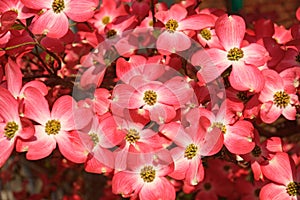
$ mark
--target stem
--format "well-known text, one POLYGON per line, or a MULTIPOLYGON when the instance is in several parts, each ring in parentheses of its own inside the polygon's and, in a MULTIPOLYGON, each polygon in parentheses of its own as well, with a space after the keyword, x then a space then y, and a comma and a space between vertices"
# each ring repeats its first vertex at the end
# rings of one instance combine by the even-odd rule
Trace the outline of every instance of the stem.
POLYGON ((4 51, 9 50, 10 50, 21 47, 27 45, 36 45, 36 43, 34 42, 27 42, 19 44, 16 45, 3 48, 0 48, 0 50, 4 51))
POLYGON ((58 56, 54 53, 49 50, 42 45, 40 43, 35 36, 27 26, 22 23, 23 22, 18 19, 19 24, 23 26, 24 28, 29 34, 33 39, 35 43, 35 45, 36 45, 42 49, 42 50, 46 52, 56 60, 58 64, 58 68, 56 69, 52 69, 53 73, 55 73, 59 70, 61 69, 61 65, 62 65, 60 57, 58 56))
POLYGON ((155 13, 154 0, 151 0, 150 2, 150 6, 152 15, 153 26, 153 28, 156 22, 155 13))

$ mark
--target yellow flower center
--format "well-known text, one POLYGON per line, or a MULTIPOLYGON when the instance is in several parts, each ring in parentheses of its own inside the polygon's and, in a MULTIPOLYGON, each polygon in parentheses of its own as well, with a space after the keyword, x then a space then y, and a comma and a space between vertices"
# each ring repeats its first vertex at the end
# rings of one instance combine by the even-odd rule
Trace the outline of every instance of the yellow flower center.
POLYGON ((143 181, 148 183, 153 182, 155 178, 156 172, 153 168, 152 166, 146 166, 142 169, 141 170, 140 175, 143 180, 143 181))
POLYGON ((8 122, 4 128, 4 135, 9 139, 13 138, 14 137, 16 132, 18 131, 19 127, 17 123, 13 121, 12 122, 8 122))
POLYGON ((52 8, 54 12, 54 13, 58 14, 64 10, 65 8, 64 0, 54 0, 52 4, 52 8))
POLYGON ((45 128, 45 132, 49 135, 53 134, 54 135, 58 134, 61 129, 61 123, 57 120, 50 120, 48 121, 47 122, 45 128))
POLYGON ((140 137, 139 132, 135 129, 131 129, 129 130, 128 131, 128 132, 125 137, 126 141, 128 141, 130 143, 135 143, 138 139, 139 141, 140 137))
POLYGON ((95 145, 99 143, 99 138, 97 134, 95 133, 90 133, 89 135, 91 138, 94 144, 95 145))
POLYGON ((107 25, 110 21, 110 17, 108 16, 104 16, 102 19, 102 23, 105 25, 107 25))
POLYGON ((295 182, 291 182, 287 185, 286 190, 290 197, 291 196, 295 196, 300 193, 300 183, 295 182))
POLYGON ((290 102, 290 97, 286 92, 282 91, 280 91, 276 92, 273 96, 274 100, 273 101, 276 106, 280 108, 285 108, 290 102))
POLYGON ((165 25, 165 27, 168 31, 172 33, 175 32, 178 27, 178 22, 176 20, 172 19, 168 20, 168 21, 165 25))
POLYGON ((220 129, 221 130, 223 134, 225 134, 227 130, 225 125, 223 123, 219 122, 215 122, 212 124, 212 128, 216 127, 220 129))
POLYGON ((148 90, 144 92, 144 95, 143 99, 146 104, 152 106, 157 102, 157 93, 155 91, 151 90, 148 90))
POLYGON ((197 155, 197 152, 198 148, 195 144, 191 144, 187 146, 185 150, 184 157, 188 159, 191 159, 197 155))
POLYGON ((206 29, 202 29, 200 32, 200 35, 206 40, 210 40, 211 38, 211 34, 210 30, 206 29))
POLYGON ((237 61, 244 57, 244 55, 243 51, 239 48, 233 47, 235 48, 230 49, 227 55, 227 59, 231 61, 237 61))

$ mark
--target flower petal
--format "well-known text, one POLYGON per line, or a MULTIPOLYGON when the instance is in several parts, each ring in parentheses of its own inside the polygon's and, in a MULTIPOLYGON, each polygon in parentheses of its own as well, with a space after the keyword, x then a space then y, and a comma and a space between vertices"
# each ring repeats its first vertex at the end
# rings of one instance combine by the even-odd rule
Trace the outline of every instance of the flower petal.
POLYGON ((176 31, 171 33, 167 31, 165 31, 159 35, 156 44, 156 46, 159 52, 160 52, 167 55, 173 53, 180 51, 183 51, 187 49, 191 46, 191 40, 188 36, 181 32, 176 31))
POLYGON ((62 12, 58 14, 54 13, 52 10, 48 10, 43 14, 33 23, 32 32, 35 34, 45 34, 49 37, 54 38, 60 38, 64 36, 68 31, 68 29, 69 25, 67 16, 62 12))
POLYGON ((226 50, 229 50, 234 47, 240 48, 242 40, 243 40, 245 33, 246 29, 246 25, 245 24, 244 19, 239 16, 235 15, 230 15, 229 17, 226 13, 217 19, 215 27, 216 33, 219 38, 221 43, 226 50))
POLYGON ((82 22, 86 21, 91 18, 94 14, 95 10, 98 5, 98 1, 92 0, 82 0, 78 1, 74 0, 70 0, 69 4, 67 6, 66 4, 66 9, 64 11, 69 18, 73 20, 78 22, 82 22))
POLYGON ((256 66, 248 65, 247 65, 243 63, 237 63, 233 65, 232 71, 229 77, 229 80, 232 87, 237 90, 242 91, 260 92, 263 89, 264 85, 264 77, 261 72, 256 66))
POLYGON ((274 184, 275 183, 270 183, 262 187, 262 188, 260 192, 259 196, 261 200, 294 200, 298 199, 296 197, 294 198, 288 195, 288 194, 286 191, 286 186, 274 184))
POLYGON ((293 181, 293 176, 294 166, 295 168, 293 161, 292 161, 287 153, 279 152, 269 161, 270 162, 266 165, 262 165, 261 168, 264 175, 269 179, 279 184, 285 185, 286 186, 291 182, 293 181), (276 174, 276 176, 273 175, 276 174))
POLYGON ((31 8, 37 10, 39 10, 45 8, 51 8, 52 2, 52 0, 35 1, 29 0, 21 0, 21 1, 26 7, 31 8))

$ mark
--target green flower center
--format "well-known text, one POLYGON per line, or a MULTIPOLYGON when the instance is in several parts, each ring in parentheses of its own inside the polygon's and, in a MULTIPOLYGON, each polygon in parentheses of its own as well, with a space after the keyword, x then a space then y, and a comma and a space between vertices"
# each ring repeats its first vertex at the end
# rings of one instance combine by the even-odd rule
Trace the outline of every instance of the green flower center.
POLYGON ((170 19, 170 21, 169 19, 165 25, 165 27, 168 31, 172 33, 175 32, 178 27, 178 22, 176 20, 172 19, 170 19))
POLYGON ((14 137, 16 132, 18 131, 19 127, 17 123, 13 121, 12 122, 8 122, 5 127, 4 130, 4 135, 9 139, 13 138, 14 137))
POLYGON ((211 38, 211 34, 210 30, 206 29, 202 29, 200 32, 200 35, 206 40, 210 40, 211 38))
POLYGON ((54 13, 58 14, 64 10, 65 8, 64 0, 54 0, 52 4, 52 8, 54 12, 54 13))
POLYGON ((140 175, 143 180, 143 181, 148 183, 153 182, 155 178, 156 172, 153 168, 152 166, 146 166, 142 169, 141 170, 140 175))
POLYGON ((280 91, 276 92, 273 96, 274 100, 273 101, 276 106, 280 108, 285 108, 290 102, 290 97, 286 92, 282 91, 280 91))
POLYGON ((135 129, 131 129, 129 130, 128 131, 128 132, 125 137, 126 141, 128 141, 130 143, 135 143, 138 139, 139 141, 140 137, 139 132, 135 129))
POLYGON ((300 194, 300 183, 295 182, 291 182, 287 185, 286 190, 290 197, 291 196, 297 196, 295 195, 300 194))
POLYGON ((151 90, 148 90, 144 92, 144 95, 143 99, 146 104, 152 106, 157 102, 157 93, 155 91, 151 90))
POLYGON ((45 132, 49 135, 54 135, 58 134, 61 129, 61 123, 57 120, 51 120, 47 121, 45 128, 45 132))
POLYGON ((228 60, 233 61, 237 61, 244 57, 244 55, 243 51, 239 48, 233 47, 235 48, 230 49, 227 55, 228 60))
POLYGON ((191 144, 187 146, 184 153, 184 157, 188 159, 191 159, 197 155, 197 152, 198 148, 195 144, 191 144))

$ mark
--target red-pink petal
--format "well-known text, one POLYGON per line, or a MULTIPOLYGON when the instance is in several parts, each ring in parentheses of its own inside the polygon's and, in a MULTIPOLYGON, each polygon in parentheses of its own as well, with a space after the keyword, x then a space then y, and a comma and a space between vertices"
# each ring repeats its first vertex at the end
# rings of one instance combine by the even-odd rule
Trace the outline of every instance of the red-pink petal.
POLYGON ((16 121, 17 123, 19 122, 18 103, 8 90, 2 87, 0 87, 0 112, 1 118, 7 121, 16 121))
POLYGON ((48 89, 46 85, 43 82, 39 81, 34 81, 36 80, 28 82, 22 87, 20 94, 23 94, 26 89, 26 88, 31 87, 38 89, 43 96, 46 96, 48 93, 48 89))
POLYGON ((12 60, 9 58, 8 62, 5 66, 5 70, 7 82, 8 89, 15 98, 17 98, 19 95, 22 85, 22 75, 20 67, 12 60))
POLYGON ((213 128, 212 130, 206 133, 205 138, 204 137, 200 144, 200 154, 203 156, 208 156, 213 155, 220 151, 223 146, 224 137, 220 129, 218 128, 213 128))
POLYGON ((26 159, 31 160, 36 160, 44 158, 50 155, 52 152, 56 147, 56 142, 53 136, 50 135, 50 136, 45 133, 45 127, 40 125, 36 125, 35 128, 36 131, 34 137, 28 140, 20 141, 19 142, 18 146, 20 146, 16 149, 20 149, 17 151, 22 151, 27 150, 26 157, 26 159))
POLYGON ((297 112, 295 106, 293 106, 289 104, 289 105, 282 110, 282 114, 286 119, 291 120, 295 120, 296 118, 296 114, 297 112))
POLYGON ((35 121, 39 123, 44 125, 50 119, 50 115, 49 106, 47 101, 43 95, 36 89, 31 87, 28 87, 24 92, 24 97, 26 101, 26 105, 24 109, 24 116, 35 121))
POLYGON ((262 46, 258 44, 254 43, 251 44, 247 46, 242 48, 242 50, 244 53, 244 59, 245 63, 253 65, 259 67, 259 66, 263 66, 268 60, 270 60, 269 54, 266 49, 262 46))
POLYGON ((54 13, 52 10, 48 10, 43 14, 33 23, 32 32, 35 34, 47 34, 48 37, 55 38, 60 38, 64 36, 68 31, 68 29, 69 25, 67 16, 62 12, 58 14, 54 13))
MULTIPOLYGON (((260 190, 259 196, 261 200, 296 200, 297 198, 298 197, 293 197, 289 196, 286 190, 286 186, 282 185, 278 185, 273 183, 270 183, 262 187, 261 192, 260 190)), ((275 175, 275 174, 276 173, 272 174, 275 175)))
POLYGON ((106 70, 106 66, 101 64, 97 65, 95 65, 90 67, 84 72, 80 78, 80 84, 83 88, 98 87, 100 86, 103 80, 106 70))
POLYGON ((73 20, 78 22, 82 22, 86 21, 91 18, 94 14, 95 10, 96 9, 98 5, 98 1, 92 0, 79 0, 81 1, 74 0, 70 0, 69 4, 66 5, 66 9, 64 11, 69 18, 73 20))
POLYGON ((286 186, 291 182, 293 181, 293 173, 294 163, 290 163, 293 162, 289 157, 290 156, 286 153, 279 152, 271 159, 267 165, 262 165, 261 168, 264 175, 265 176, 272 181, 273 181, 279 184, 286 185, 286 186))
MULTIPOLYGON (((150 119, 160 124, 166 123, 175 118, 176 114, 174 107, 157 103, 157 104, 153 106, 153 107, 149 109, 150 115, 150 119)), ((145 109, 147 109, 146 107, 145 109)))
POLYGON ((250 122, 246 121, 238 121, 232 126, 227 126, 227 130, 224 136, 224 143, 230 152, 237 154, 246 154, 252 151, 255 145, 253 141, 254 133, 253 134, 254 129, 253 125, 250 122))
POLYGON ((181 21, 180 21, 178 29, 175 30, 200 30, 207 27, 211 27, 214 26, 215 22, 214 18, 212 16, 205 14, 196 14, 198 15, 193 15, 186 18, 181 21))
POLYGON ((155 200, 161 199, 168 200, 174 200, 175 198, 175 189, 173 185, 164 177, 156 177, 157 180, 154 180, 154 182, 149 184, 145 183, 141 190, 139 194, 140 199, 155 200))
POLYGON ((139 181, 139 174, 131 172, 119 172, 115 173, 112 179, 112 192, 116 194, 128 195, 139 192, 141 187, 143 183, 139 181))
POLYGON ((240 91, 244 91, 259 92, 263 89, 264 85, 264 77, 261 72, 256 66, 248 65, 247 65, 243 63, 234 63, 231 74, 230 73, 229 79, 231 86, 235 89, 240 91))
POLYGON ((282 109, 281 109, 271 102, 267 102, 261 105, 260 113, 260 116, 263 122, 268 123, 272 123, 278 119, 282 112, 282 109))
MULTIPOLYGON (((216 66, 218 70, 215 71, 215 73, 216 73, 214 77, 218 77, 232 64, 227 58, 227 52, 223 50, 216 48, 211 48, 206 51, 207 52, 212 63, 212 66, 216 66)), ((202 67, 207 67, 205 66, 204 66, 202 67)), ((212 68, 215 69, 215 68, 216 67, 212 68)))
POLYGON ((201 159, 197 158, 194 158, 190 163, 190 165, 186 172, 186 178, 185 180, 188 184, 196 186, 194 185, 196 185, 204 179, 204 169, 202 164, 201 159))
POLYGON ((185 149, 180 147, 176 147, 170 150, 172 157, 174 161, 174 171, 169 174, 169 176, 177 180, 182 180, 184 179, 186 174, 186 170, 189 168, 190 164, 190 162, 185 158, 184 157, 184 151, 185 149))
POLYGON ((81 108, 76 108, 75 106, 76 104, 72 97, 67 95, 66 95, 57 99, 54 104, 52 108, 51 114, 51 118, 54 119, 59 120, 62 126, 62 130, 68 130, 66 131, 73 130, 74 130, 76 125, 78 125, 78 129, 79 128, 84 126, 80 126, 81 120, 83 120, 79 118, 75 119, 74 118, 76 114, 76 110, 81 108))
POLYGON ((9 140, 5 137, 1 137, 0 140, 0 144, 1 148, 0 153, 0 167, 2 167, 10 156, 14 148, 14 143, 9 140))
POLYGON ((217 19, 215 27, 216 33, 219 38, 221 43, 226 50, 230 50, 231 48, 235 47, 239 48, 244 37, 246 29, 246 26, 243 18, 239 16, 235 15, 230 15, 229 17, 226 13, 217 19))
POLYGON ((156 45, 158 51, 168 55, 169 54, 174 53, 179 51, 183 51, 187 49, 191 46, 191 40, 188 36, 181 32, 176 31, 171 33, 167 31, 164 31, 164 32, 160 34, 157 40, 156 45))
POLYGON ((78 134, 76 131, 71 132, 61 131, 55 136, 55 138, 56 140, 60 151, 64 157, 71 161, 75 163, 84 163, 87 158, 87 154, 86 149, 82 143, 78 134))
MULTIPOLYGON (((205 82, 206 83, 210 82, 220 76, 222 72, 218 72, 219 70, 219 69, 213 61, 214 60, 211 60, 207 52, 203 49, 202 49, 193 54, 191 58, 191 62, 194 67, 198 70, 199 70, 198 73, 200 73, 205 82)), ((223 51, 219 52, 224 54, 222 60, 225 56, 225 52, 223 51)), ((227 65, 226 63, 224 68, 227 68, 229 66, 229 62, 227 65)), ((217 52, 215 53, 218 53, 218 49, 217 52)), ((224 71, 226 69, 222 70, 224 71)))
POLYGON ((45 8, 51 8, 52 4, 52 0, 35 1, 29 0, 21 0, 21 1, 26 7, 38 10, 45 8))

